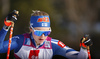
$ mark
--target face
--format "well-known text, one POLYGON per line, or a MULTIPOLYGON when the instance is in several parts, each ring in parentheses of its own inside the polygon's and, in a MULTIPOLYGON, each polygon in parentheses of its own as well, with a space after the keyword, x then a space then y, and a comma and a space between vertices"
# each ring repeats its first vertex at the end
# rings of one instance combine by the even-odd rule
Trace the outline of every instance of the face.
MULTIPOLYGON (((46 36, 43 34, 40 36, 38 36, 34 34, 34 31, 31 27, 30 30, 32 33, 32 35, 37 45, 39 45, 45 41, 48 36, 46 36)), ((37 30, 42 31, 49 31, 50 29, 50 27, 36 27, 33 29, 37 30)))

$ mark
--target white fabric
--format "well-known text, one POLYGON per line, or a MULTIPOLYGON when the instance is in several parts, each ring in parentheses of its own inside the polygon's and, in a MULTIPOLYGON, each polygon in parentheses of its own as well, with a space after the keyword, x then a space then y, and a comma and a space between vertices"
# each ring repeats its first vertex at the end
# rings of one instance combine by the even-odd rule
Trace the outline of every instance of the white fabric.
MULTIPOLYGON (((29 57, 30 50, 39 50, 37 49, 29 46, 25 46, 23 45, 21 49, 16 53, 14 53, 22 59, 28 59, 29 57)), ((40 53, 39 51, 38 59, 51 59, 53 54, 53 53, 52 49, 39 49, 40 53)))

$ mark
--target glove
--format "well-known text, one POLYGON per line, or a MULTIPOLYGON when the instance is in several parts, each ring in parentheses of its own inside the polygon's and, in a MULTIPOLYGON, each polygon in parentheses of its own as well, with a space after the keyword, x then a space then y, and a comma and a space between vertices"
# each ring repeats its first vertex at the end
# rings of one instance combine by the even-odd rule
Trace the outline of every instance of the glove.
POLYGON ((85 34, 87 35, 83 35, 85 36, 81 39, 80 46, 83 46, 81 47, 86 48, 86 46, 91 46, 93 43, 89 36, 90 35, 85 34))
POLYGON ((19 12, 15 10, 9 14, 8 15, 5 19, 4 22, 3 30, 4 29, 8 31, 11 26, 14 26, 14 24, 17 19, 17 17, 20 15, 18 14, 19 12))
POLYGON ((9 27, 10 26, 12 25, 12 22, 15 23, 15 20, 16 22, 18 15, 19 17, 18 13, 19 12, 15 10, 9 14, 8 15, 5 19, 4 22, 5 25, 9 27))

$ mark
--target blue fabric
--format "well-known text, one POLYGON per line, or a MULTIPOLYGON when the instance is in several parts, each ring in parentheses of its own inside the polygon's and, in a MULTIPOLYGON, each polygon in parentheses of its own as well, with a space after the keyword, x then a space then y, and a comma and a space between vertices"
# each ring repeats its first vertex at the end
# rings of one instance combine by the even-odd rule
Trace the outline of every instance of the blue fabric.
POLYGON ((48 36, 50 33, 50 31, 42 31, 36 30, 34 33, 35 35, 40 36, 43 34, 46 36, 48 36))
POLYGON ((70 49, 65 52, 67 53, 71 51, 76 51, 74 49, 70 49))
MULTIPOLYGON (((11 49, 9 50, 13 50, 14 48, 14 52, 17 53, 19 51, 23 44, 24 40, 24 36, 22 35, 16 35, 18 36, 14 36, 12 39, 11 45, 11 49)), ((51 42, 53 53, 53 55, 60 55, 66 57, 67 57, 66 54, 67 53, 71 51, 76 51, 72 49, 65 50, 67 49, 61 47, 57 44, 51 42)), ((0 32, 0 53, 6 53, 8 49, 8 45, 9 41, 7 40, 8 41, 4 41, 4 39, 7 33, 7 30, 6 32, 3 28, 0 32)), ((32 34, 30 34, 31 36, 32 42, 36 47, 36 44, 32 36, 32 34)), ((59 40, 55 40, 53 39, 52 41, 57 43, 58 41, 59 40)), ((43 44, 42 44, 38 47, 41 47, 45 42, 44 40, 43 44)), ((78 55, 78 53, 74 53, 76 54, 72 54, 74 55, 78 55)), ((66 47, 67 47, 67 46, 66 45, 66 47)))
POLYGON ((52 43, 53 55, 53 56, 56 55, 60 55, 66 57, 66 49, 62 48, 56 44, 52 43))
MULTIPOLYGON (((8 46, 9 40, 5 41, 4 40, 7 33, 7 30, 6 32, 3 28, 0 32, 0 53, 6 53, 8 49, 8 46)), ((12 40, 14 39, 12 38, 11 46, 10 50, 14 49, 18 46, 16 42, 16 39, 12 40)))
POLYGON ((30 21, 30 25, 33 27, 50 27, 50 20, 49 16, 31 16, 30 21))

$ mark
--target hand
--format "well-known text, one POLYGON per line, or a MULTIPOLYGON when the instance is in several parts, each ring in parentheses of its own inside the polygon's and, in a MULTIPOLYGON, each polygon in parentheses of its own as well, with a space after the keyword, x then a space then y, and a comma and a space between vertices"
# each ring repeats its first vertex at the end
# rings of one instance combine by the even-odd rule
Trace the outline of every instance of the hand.
POLYGON ((10 26, 14 26, 15 21, 16 21, 18 16, 20 16, 18 14, 19 12, 15 10, 9 14, 8 15, 4 21, 4 24, 9 27, 10 26))
POLYGON ((81 41, 80 45, 84 48, 85 48, 89 49, 89 45, 90 47, 93 43, 89 36, 90 35, 85 34, 87 35, 83 35, 85 36, 81 39, 81 41))

